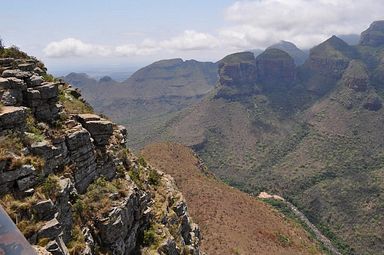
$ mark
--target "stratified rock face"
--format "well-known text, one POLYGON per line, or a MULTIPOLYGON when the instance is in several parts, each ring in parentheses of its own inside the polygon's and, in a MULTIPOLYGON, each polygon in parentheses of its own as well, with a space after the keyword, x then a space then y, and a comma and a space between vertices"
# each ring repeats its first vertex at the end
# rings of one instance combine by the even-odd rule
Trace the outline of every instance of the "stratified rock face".
POLYGON ((331 89, 342 76, 349 64, 350 60, 354 58, 356 54, 354 48, 350 46, 342 40, 335 36, 332 37, 310 50, 310 56, 303 66, 303 73, 301 74, 301 78, 306 84, 308 90, 316 94, 321 96, 331 89))
POLYGON ((361 45, 368 46, 376 47, 380 46, 384 44, 384 22, 383 20, 381 21, 376 21, 372 23, 368 29, 363 32, 362 31, 360 42, 361 45))
POLYGON ((38 67, 38 61, 31 59, 26 62, 9 58, 0 60, 0 63, 4 63, 3 69, 5 69, 2 73, 0 79, 0 97, 2 105, 13 106, 19 106, 23 104, 29 107, 37 119, 42 121, 51 122, 55 121, 59 117, 60 105, 57 104, 58 100, 58 84, 56 83, 44 82, 42 75, 44 71, 38 67), (15 70, 14 67, 18 67, 15 70))
POLYGON ((221 86, 219 91, 216 96, 228 99, 254 94, 260 92, 256 85, 257 77, 257 69, 253 53, 249 52, 243 52, 230 55, 221 60, 219 66, 219 82, 221 86))
POLYGON ((344 72, 342 80, 345 85, 346 86, 356 91, 362 92, 367 90, 369 83, 369 77, 368 72, 365 66, 362 62, 356 60, 352 60, 349 65, 345 72, 344 72))
POLYGON ((295 77, 295 66, 293 58, 287 53, 281 50, 273 48, 269 48, 261 54, 256 58, 256 62, 258 73, 258 81, 264 85, 262 89, 268 90, 274 87, 278 88, 282 86, 287 86, 291 85, 294 81, 295 77))
POLYGON ((89 112, 85 102, 81 100, 81 93, 65 83, 46 82, 43 77, 48 77, 42 64, 33 59, 8 59, 0 59, 0 102, 0 197, 5 204, 5 208, 21 226, 33 225, 33 230, 24 232, 29 242, 34 245, 44 243, 44 250, 56 255, 83 254, 90 255, 99 254, 100 249, 109 254, 132 254, 145 247, 149 250, 165 249, 175 254, 181 254, 188 250, 190 254, 199 255, 200 236, 198 227, 191 220, 185 206, 177 214, 173 213, 173 202, 186 204, 172 179, 133 156, 125 146, 127 139, 127 129, 95 114, 79 114, 79 112, 89 112), (158 248, 153 243, 143 244, 144 231, 155 226, 159 241, 158 248), (74 251, 67 248, 71 241, 80 242, 81 246, 74 251), (14 210, 14 202, 24 205, 14 210), (58 105, 59 93, 62 105, 58 105), (74 241, 74 229, 78 231, 74 241), (171 232, 178 227, 177 232, 171 232), (67 106, 72 103, 72 108, 67 106))

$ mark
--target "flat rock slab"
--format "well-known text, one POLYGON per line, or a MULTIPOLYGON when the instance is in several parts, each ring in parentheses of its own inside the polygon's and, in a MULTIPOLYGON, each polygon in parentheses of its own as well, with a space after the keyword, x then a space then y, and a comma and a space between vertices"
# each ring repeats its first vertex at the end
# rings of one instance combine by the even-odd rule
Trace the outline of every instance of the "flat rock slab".
POLYGON ((78 114, 77 116, 80 122, 83 124, 86 122, 91 121, 95 121, 103 119, 98 115, 94 114, 78 114))
POLYGON ((18 69, 13 69, 11 70, 7 70, 3 71, 2 76, 6 78, 9 77, 15 77, 20 79, 24 79, 29 77, 33 75, 32 74, 31 72, 22 71, 18 69))

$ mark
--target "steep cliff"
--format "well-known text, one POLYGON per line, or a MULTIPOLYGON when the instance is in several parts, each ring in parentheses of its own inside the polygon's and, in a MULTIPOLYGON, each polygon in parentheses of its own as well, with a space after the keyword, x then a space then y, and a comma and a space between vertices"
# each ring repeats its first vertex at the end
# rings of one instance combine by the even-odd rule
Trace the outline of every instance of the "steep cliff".
POLYGON ((64 254, 200 254, 199 248, 200 234, 198 226, 194 224, 189 216, 183 196, 177 189, 172 178, 147 164, 144 159, 135 157, 125 146, 127 139, 126 129, 101 116, 94 114, 91 107, 83 100, 79 91, 47 74, 43 64, 14 48, 0 50, 0 65, 0 188, 1 204, 31 244, 36 245, 38 250, 57 255, 64 254))

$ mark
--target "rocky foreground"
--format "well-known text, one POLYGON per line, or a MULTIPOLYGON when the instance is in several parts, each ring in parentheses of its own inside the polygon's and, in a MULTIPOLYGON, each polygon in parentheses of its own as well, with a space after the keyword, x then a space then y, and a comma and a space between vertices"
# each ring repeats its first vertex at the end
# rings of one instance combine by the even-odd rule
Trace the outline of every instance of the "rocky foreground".
MULTIPOLYGON (((127 138, 126 129, 101 116, 94 114, 91 108, 82 98, 80 93, 69 85, 55 79, 46 73, 45 65, 14 48, 9 49, 0 49, 0 56, 8 56, 0 59, 0 203, 27 239, 40 253, 57 255, 68 254, 200 254, 199 248, 200 234, 198 226, 193 224, 182 195, 177 189, 172 178, 148 165, 143 158, 134 157, 125 146, 127 138)), ((6 246, 15 244, 11 241, 1 248, 6 253, 6 246)), ((19 254, 29 254, 21 249, 19 254)), ((8 233, 0 233, 3 237, 8 233)))

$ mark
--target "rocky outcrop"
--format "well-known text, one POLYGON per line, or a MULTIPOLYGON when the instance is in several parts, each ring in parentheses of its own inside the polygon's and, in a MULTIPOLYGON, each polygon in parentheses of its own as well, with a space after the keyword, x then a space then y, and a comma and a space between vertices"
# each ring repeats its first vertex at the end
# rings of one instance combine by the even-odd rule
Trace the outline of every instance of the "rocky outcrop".
POLYGON ((259 83, 263 84, 263 90, 280 89, 284 87, 289 87, 294 82, 295 78, 295 66, 293 58, 287 53, 281 50, 273 48, 269 48, 261 54, 256 58, 256 62, 258 75, 258 79, 259 83))
POLYGON ((32 245, 44 245, 38 249, 40 254, 46 251, 56 255, 79 254, 99 254, 99 250, 111 254, 130 254, 145 250, 155 250, 163 254, 169 251, 173 254, 182 254, 185 250, 193 254, 200 254, 199 249, 200 236, 198 227, 192 221, 188 214, 184 200, 170 177, 164 175, 146 164, 143 159, 137 159, 125 146, 127 139, 127 131, 123 126, 119 126, 105 118, 92 113, 81 113, 83 109, 89 110, 81 99, 81 93, 67 84, 59 82, 45 81, 43 77, 48 77, 42 64, 34 59, 8 59, 0 59, 1 70, 0 85, 1 106, 0 111, 0 197, 0 201, 32 245), (173 211, 171 201, 184 203, 182 209, 176 215, 173 211), (151 232, 146 241, 146 233, 156 227, 156 232, 151 232), (74 100, 76 103, 68 107, 74 100), (167 199, 161 200, 161 195, 167 199))
POLYGON ((368 87, 369 83, 369 75, 367 70, 365 66, 362 62, 356 60, 352 60, 349 64, 348 67, 344 73, 342 79, 344 85, 356 91, 361 92, 366 91, 368 87))
POLYGON ((259 89, 256 84, 257 76, 257 69, 253 53, 249 52, 243 52, 230 55, 221 60, 219 64, 219 82, 221 86, 219 90, 216 95, 216 97, 220 97, 228 99, 241 97, 246 95, 258 93, 259 89))
POLYGON ((384 21, 380 20, 382 21, 376 21, 372 23, 368 29, 363 32, 362 32, 360 40, 360 45, 376 47, 380 46, 384 44, 384 21))
POLYGON ((309 58, 305 63, 301 71, 300 79, 304 81, 308 90, 320 96, 323 95, 335 86, 336 82, 340 79, 352 59, 356 57, 356 52, 354 48, 335 36, 332 37, 310 50, 309 58))
POLYGON ((58 83, 45 82, 42 76, 44 71, 38 66, 42 65, 36 60, 31 59, 27 61, 9 58, 1 61, 7 64, 3 69, 5 69, 2 73, 0 78, 0 87, 1 103, 5 105, 18 106, 22 104, 29 107, 37 119, 41 121, 51 122, 56 120, 58 118, 60 107, 57 103, 58 99, 58 83), (17 69, 13 69, 16 65, 17 69))

